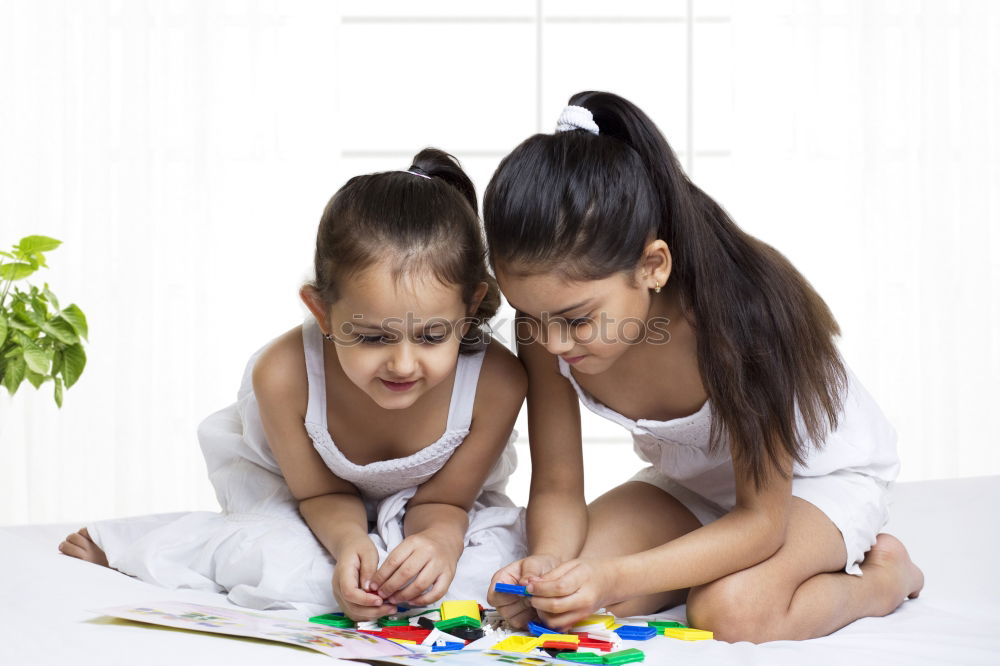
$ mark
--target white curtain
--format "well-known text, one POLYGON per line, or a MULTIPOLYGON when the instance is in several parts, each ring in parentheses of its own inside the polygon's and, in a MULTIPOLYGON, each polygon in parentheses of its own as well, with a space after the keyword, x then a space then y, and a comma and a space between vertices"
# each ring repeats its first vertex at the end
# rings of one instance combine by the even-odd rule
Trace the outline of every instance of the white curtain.
POLYGON ((1000 395, 1000 48, 1000 3, 992 1, 769 0, 734 4, 734 158, 730 198, 722 200, 742 225, 785 252, 827 300, 843 329, 842 351, 899 431, 904 480, 1000 473, 1000 438, 993 417, 1000 395))

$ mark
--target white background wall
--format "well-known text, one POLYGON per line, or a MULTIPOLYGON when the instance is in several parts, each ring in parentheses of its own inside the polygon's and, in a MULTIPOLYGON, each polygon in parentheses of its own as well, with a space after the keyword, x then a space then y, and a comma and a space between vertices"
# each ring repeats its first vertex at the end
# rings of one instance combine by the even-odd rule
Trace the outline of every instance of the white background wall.
MULTIPOLYGON (((66 521, 215 506, 194 435, 198 420, 232 400, 249 353, 305 316, 295 291, 309 276, 314 231, 324 203, 350 174, 405 167, 418 148, 436 144, 461 158, 481 192, 500 158, 531 133, 551 130, 568 96, 581 89, 607 89, 631 98, 657 121, 695 181, 721 202, 744 228, 784 251, 829 302, 844 329, 841 350, 899 430, 904 480, 1000 473, 1000 441, 991 415, 1000 394, 1000 200, 1000 5, 989 0, 732 2, 721 0, 578 2, 547 0, 402 2, 0 0, 0 247, 36 232, 65 241, 50 257, 51 270, 40 275, 65 302, 76 302, 90 318, 89 364, 60 411, 53 406, 50 385, 0 398, 0 523, 66 521)), ((593 497, 639 468, 621 431, 587 415, 588 494, 593 497)), ((511 494, 525 501, 529 471, 525 447, 511 494)))

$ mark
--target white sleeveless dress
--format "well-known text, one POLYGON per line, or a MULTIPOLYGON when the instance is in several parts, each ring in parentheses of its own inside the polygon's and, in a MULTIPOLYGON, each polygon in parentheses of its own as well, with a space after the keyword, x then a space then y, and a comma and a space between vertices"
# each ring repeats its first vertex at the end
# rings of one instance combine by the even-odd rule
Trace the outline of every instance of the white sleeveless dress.
MULTIPOLYGON (((310 612, 338 609, 331 590, 334 562, 299 515, 297 505, 267 444, 251 382, 253 366, 264 348, 256 352, 247 363, 236 403, 207 417, 198 427, 199 440, 222 511, 163 514, 103 521, 88 525, 89 534, 105 552, 112 568, 166 588, 192 588, 226 593, 233 603, 259 609, 296 608, 310 612)), ((323 356, 324 342, 319 328, 311 317, 302 327, 308 382, 308 403, 304 426, 323 460, 335 475, 356 485, 368 510, 370 535, 382 559, 404 539, 402 521, 407 503, 421 484, 440 470, 469 433, 477 384, 485 350, 459 356, 446 429, 437 441, 409 456, 362 465, 353 464, 339 450, 328 432, 323 356)), ((512 432, 505 450, 492 469, 481 493, 470 513, 464 551, 446 599, 475 599, 484 604, 490 578, 497 569, 525 555, 524 514, 504 493, 505 483, 517 464, 513 442, 517 434, 512 432)))
MULTIPOLYGON (((889 493, 899 471, 895 431, 875 402, 848 367, 848 386, 838 427, 828 434, 823 444, 811 443, 804 463, 793 466, 792 494, 812 503, 825 513, 842 533, 847 551, 845 572, 861 575, 860 563, 887 521, 889 493)), ((711 452, 708 444, 713 411, 708 400, 695 414, 667 421, 629 419, 596 400, 579 385, 566 362, 558 358, 559 368, 575 389, 581 402, 593 412, 622 426, 632 434, 635 453, 651 466, 640 471, 632 479, 659 487, 685 505, 703 525, 724 515, 735 506, 735 477, 728 445, 711 452)), ((799 430, 804 433, 804 425, 799 414, 799 430)))

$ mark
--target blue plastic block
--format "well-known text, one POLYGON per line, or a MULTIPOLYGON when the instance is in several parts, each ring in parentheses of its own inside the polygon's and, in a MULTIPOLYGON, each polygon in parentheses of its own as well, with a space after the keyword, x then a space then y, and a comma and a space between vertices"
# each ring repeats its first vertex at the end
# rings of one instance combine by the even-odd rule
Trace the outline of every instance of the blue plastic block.
POLYGON ((432 652, 448 651, 453 650, 460 650, 465 647, 465 643, 451 642, 440 642, 440 641, 432 645, 432 652))
POLYGON ((560 632, 545 626, 538 622, 529 621, 528 626, 528 630, 533 636, 537 637, 543 634, 558 634, 560 632))
POLYGON ((656 627, 644 626, 624 625, 614 630, 623 640, 649 640, 657 635, 656 627))
POLYGON ((527 591, 525 586, 514 585, 502 583, 496 583, 494 587, 496 592, 528 597, 532 595, 527 591))

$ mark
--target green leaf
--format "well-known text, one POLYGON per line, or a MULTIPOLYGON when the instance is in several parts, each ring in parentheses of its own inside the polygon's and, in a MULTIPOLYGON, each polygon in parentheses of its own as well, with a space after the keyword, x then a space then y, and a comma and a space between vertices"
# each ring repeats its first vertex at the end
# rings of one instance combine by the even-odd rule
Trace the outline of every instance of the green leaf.
POLYGON ((63 361, 62 374, 65 379, 65 385, 68 388, 75 384, 79 378, 86 364, 86 355, 81 344, 76 344, 66 348, 63 352, 63 361))
POLYGON ((0 265, 0 279, 7 280, 19 280, 29 276, 35 272, 36 268, 29 263, 19 262, 13 262, 0 265))
POLYGON ((48 309, 41 295, 33 293, 31 299, 31 306, 36 315, 43 321, 48 318, 48 309))
POLYGON ((60 317, 55 318, 42 324, 41 328, 45 333, 63 343, 69 345, 79 343, 79 338, 71 325, 60 317))
POLYGON ((45 375, 49 374, 50 362, 43 350, 33 344, 29 343, 28 345, 23 345, 24 360, 28 368, 39 374, 45 375))
POLYGON ((61 408, 63 403, 63 384, 62 380, 58 376, 54 380, 55 385, 54 392, 54 396, 57 406, 61 408))
POLYGON ((54 376, 60 373, 63 367, 63 352, 57 349, 53 352, 53 357, 52 366, 50 372, 52 376, 54 376))
MULTIPOLYGON (((75 304, 71 304, 61 311, 61 317, 67 321, 74 329, 79 336, 88 340, 88 327, 86 318, 84 314, 75 304)), ((71 384, 68 381, 67 387, 71 384)))
POLYGON ((38 389, 45 380, 46 379, 45 375, 39 374, 32 371, 30 368, 26 368, 25 374, 25 378, 33 385, 35 389, 38 389))
POLYGON ((24 378, 26 367, 23 358, 15 357, 7 364, 3 379, 3 384, 8 390, 10 395, 14 395, 24 378))
POLYGON ((6 316, 2 313, 0 313, 0 346, 2 346, 6 339, 8 331, 8 326, 6 316))
POLYGON ((0 256, 3 256, 8 258, 15 259, 16 257, 12 254, 8 252, 0 251, 0 256))
POLYGON ((49 237, 38 235, 23 237, 15 248, 24 254, 39 252, 45 252, 53 250, 59 247, 63 242, 49 237))
POLYGON ((45 283, 43 287, 43 292, 45 297, 52 306, 57 313, 60 309, 59 302, 55 294, 51 292, 47 283, 45 283))

